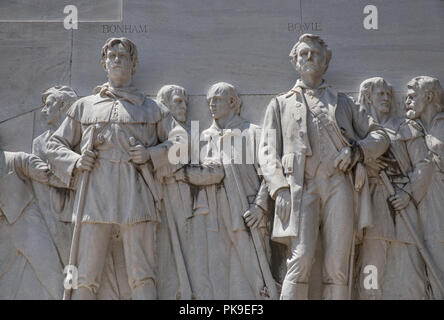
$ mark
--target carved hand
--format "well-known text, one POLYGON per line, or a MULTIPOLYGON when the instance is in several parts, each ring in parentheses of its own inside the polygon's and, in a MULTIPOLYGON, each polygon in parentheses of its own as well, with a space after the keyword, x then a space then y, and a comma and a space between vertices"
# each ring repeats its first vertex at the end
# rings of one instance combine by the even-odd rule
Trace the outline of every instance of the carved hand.
POLYGON ((91 171, 93 168, 95 163, 96 155, 93 151, 87 150, 86 150, 81 156, 76 163, 76 169, 77 169, 81 171, 91 171))
POLYGON ((395 210, 399 211, 407 207, 409 203, 410 199, 410 195, 404 191, 402 190, 397 190, 395 195, 389 198, 389 200, 395 210))
POLYGON ((30 178, 41 183, 46 184, 49 182, 50 171, 48 166, 46 162, 42 161, 41 159, 36 156, 31 154, 29 155, 26 154, 26 156, 29 156, 29 174, 30 178))
POLYGON ((130 147, 130 152, 131 160, 136 164, 143 164, 147 162, 150 158, 151 157, 149 152, 147 148, 140 144, 138 144, 138 145, 130 147))
POLYGON ((334 163, 334 167, 344 172, 347 171, 348 168, 351 163, 352 157, 351 147, 345 147, 344 148, 343 147, 336 158, 335 157, 334 163))
POLYGON ((396 160, 391 159, 387 157, 381 156, 380 157, 373 161, 368 163, 367 165, 370 167, 379 171, 383 170, 387 168, 392 164, 390 163, 396 162, 396 160))
POLYGON ((244 213, 243 217, 245 222, 249 228, 256 228, 262 220, 264 216, 264 213, 262 208, 254 204, 250 206, 250 208, 244 213))
POLYGON ((291 210, 291 197, 289 189, 283 189, 278 192, 275 203, 275 213, 282 221, 282 223, 286 223, 288 220, 290 216, 291 210))

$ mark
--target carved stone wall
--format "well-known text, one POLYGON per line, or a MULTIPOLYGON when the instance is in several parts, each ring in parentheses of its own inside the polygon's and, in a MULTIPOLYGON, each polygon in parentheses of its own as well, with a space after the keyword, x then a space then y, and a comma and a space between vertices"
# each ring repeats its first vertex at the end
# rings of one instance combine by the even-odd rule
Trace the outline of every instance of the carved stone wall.
MULTIPOLYGON (((327 42, 334 53, 325 79, 337 90, 348 93, 356 98, 362 81, 373 76, 383 77, 392 84, 398 97, 405 95, 406 83, 416 75, 429 75, 444 81, 444 1, 434 0, 370 1, 378 8, 379 30, 366 30, 363 26, 364 15, 363 8, 370 2, 366 0, 291 0, 271 1, 263 0, 244 2, 235 1, 171 0, 156 1, 136 0, 88 1, 70 1, 79 8, 79 30, 66 30, 63 26, 63 7, 55 0, 39 0, 25 8, 20 0, 0 4, 0 75, 2 82, 0 89, 0 147, 5 150, 31 152, 32 140, 42 132, 44 126, 40 113, 42 91, 56 84, 68 84, 81 96, 90 95, 95 86, 106 81, 105 73, 100 64, 100 48, 109 37, 128 37, 138 46, 139 64, 133 83, 146 95, 154 97, 161 86, 172 83, 183 86, 189 94, 189 119, 198 120, 201 131, 209 126, 211 118, 206 101, 207 90, 214 83, 222 81, 231 83, 239 90, 243 103, 241 115, 246 119, 261 126, 266 106, 272 97, 291 88, 298 76, 289 62, 288 54, 300 35, 307 32, 319 35, 327 42)), ((321 297, 319 288, 311 292, 312 297, 321 297)), ((321 273, 318 265, 313 272, 314 279, 321 273)))
POLYGON ((219 81, 231 82, 240 91, 243 101, 243 116, 255 123, 261 123, 266 105, 273 95, 290 90, 298 76, 287 59, 290 49, 302 33, 311 32, 322 36, 334 53, 326 78, 337 90, 357 94, 359 83, 372 76, 381 76, 391 82, 396 91, 403 92, 407 81, 417 75, 425 74, 444 79, 444 72, 442 31, 444 27, 444 2, 435 0, 372 1, 379 13, 379 30, 365 30, 363 9, 369 1, 323 0, 285 0, 276 2, 258 1, 241 4, 236 1, 208 2, 197 0, 183 2, 171 0, 152 2, 141 0, 123 0, 123 21, 119 23, 120 1, 114 0, 104 5, 104 1, 72 1, 79 9, 79 30, 67 30, 63 28, 63 7, 54 0, 40 0, 25 8, 19 0, 1 3, 0 32, 0 48, 2 85, 0 89, 0 144, 13 150, 30 151, 32 137, 39 134, 39 119, 40 95, 43 90, 55 84, 69 84, 81 95, 88 95, 97 84, 105 82, 105 74, 99 63, 100 49, 107 37, 126 36, 138 45, 140 61, 134 84, 151 97, 165 84, 174 83, 184 86, 191 96, 190 118, 201 121, 201 130, 208 125, 210 117, 205 100, 205 94, 210 85, 219 81), (20 19, 34 22, 1 22, 13 20, 14 14, 20 19), (80 22, 84 20, 107 20, 116 22, 80 22), (38 22, 57 18, 59 22, 38 22))

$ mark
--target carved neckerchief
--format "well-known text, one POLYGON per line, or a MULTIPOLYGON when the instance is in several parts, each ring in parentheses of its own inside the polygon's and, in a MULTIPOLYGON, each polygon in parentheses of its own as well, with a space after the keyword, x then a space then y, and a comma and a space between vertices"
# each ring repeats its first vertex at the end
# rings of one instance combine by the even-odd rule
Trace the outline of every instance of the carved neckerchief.
POLYGON ((94 91, 95 94, 99 93, 100 96, 103 97, 107 96, 115 100, 120 99, 125 100, 137 106, 143 105, 144 99, 144 95, 138 91, 136 87, 132 86, 123 88, 115 88, 110 86, 109 83, 104 83, 104 84, 95 88, 94 91))

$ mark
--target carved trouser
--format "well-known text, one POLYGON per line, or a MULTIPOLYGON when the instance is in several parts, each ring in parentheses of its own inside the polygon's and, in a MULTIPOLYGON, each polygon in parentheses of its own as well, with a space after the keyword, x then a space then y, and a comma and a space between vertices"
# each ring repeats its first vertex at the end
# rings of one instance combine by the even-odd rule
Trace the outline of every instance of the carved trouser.
MULTIPOLYGON (((444 242, 436 241, 425 241, 425 246, 432 258, 441 278, 442 280, 444 277, 444 242)), ((437 300, 444 300, 444 294, 440 290, 436 280, 429 270, 429 280, 432 288, 433 298, 437 300)))
POLYGON ((378 300, 382 299, 387 300, 401 299, 406 300, 418 300, 427 298, 426 285, 426 279, 424 263, 417 248, 414 244, 409 244, 399 241, 389 241, 381 239, 365 239, 360 246, 357 262, 356 273, 359 280, 357 296, 358 300, 378 300), (366 287, 366 278, 370 276, 377 276, 372 282, 372 287, 366 287), (364 272, 366 266, 374 266, 376 270, 364 272))
POLYGON ((132 299, 157 299, 155 270, 156 264, 156 253, 155 238, 156 224, 148 222, 140 222, 129 225, 117 225, 101 223, 82 223, 80 233, 78 263, 78 284, 79 290, 73 291, 73 299, 81 299, 94 298, 100 285, 109 245, 111 241, 111 237, 122 237, 122 239, 129 284, 132 291, 132 299))
POLYGON ((299 236, 291 238, 290 255, 287 261, 287 270, 282 289, 281 299, 308 299, 308 283, 311 270, 314 260, 317 239, 320 231, 323 248, 324 262, 323 269, 324 299, 347 299, 348 272, 353 233, 353 191, 349 181, 345 175, 339 172, 328 178, 321 165, 314 179, 306 179, 302 199, 299 236))

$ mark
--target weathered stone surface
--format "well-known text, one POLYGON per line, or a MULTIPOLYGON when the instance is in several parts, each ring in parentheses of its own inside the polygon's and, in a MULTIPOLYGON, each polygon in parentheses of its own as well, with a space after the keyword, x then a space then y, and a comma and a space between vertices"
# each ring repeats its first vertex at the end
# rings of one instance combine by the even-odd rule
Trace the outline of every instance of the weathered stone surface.
POLYGON ((2 150, 13 151, 18 151, 31 152, 33 131, 34 115, 32 112, 30 112, 23 115, 14 118, 8 121, 4 122, 0 124, 0 147, 2 150))
POLYGON ((97 0, 93 1, 83 0, 57 1, 59 0, 41 0, 27 1, 12 0, 0 2, 0 21, 27 22, 62 22, 66 16, 63 9, 68 5, 72 5, 77 6, 79 21, 120 21, 122 14, 122 6, 123 0, 97 0))
POLYGON ((362 26, 365 15, 362 10, 370 2, 363 0, 354 1, 336 0, 316 0, 312 1, 302 0, 302 13, 304 22, 320 22, 322 31, 316 33, 323 37, 333 51, 332 61, 325 78, 339 90, 357 92, 359 83, 372 76, 382 76, 394 86, 395 91, 405 90, 404 86, 411 77, 423 74, 430 74, 442 79, 444 75, 444 66, 443 62, 444 42, 442 36, 442 31, 444 27, 444 2, 431 0, 421 1, 372 1, 371 4, 376 5, 378 9, 379 30, 367 30, 362 26))
MULTIPOLYGON (((3 59, 0 68, 3 84, 0 88, 0 149, 30 152, 32 139, 48 129, 41 114, 41 93, 50 86, 68 84, 81 96, 91 95, 95 87, 107 81, 107 73, 100 64, 101 47, 109 37, 127 37, 137 45, 140 62, 132 82, 142 93, 154 98, 161 87, 167 84, 176 84, 184 87, 189 96, 188 120, 198 120, 200 132, 209 128, 213 122, 206 97, 209 87, 218 82, 228 82, 234 86, 242 101, 240 117, 262 127, 266 108, 273 97, 292 88, 299 76, 290 63, 288 56, 293 45, 304 32, 316 34, 326 41, 333 54, 325 79, 334 89, 349 94, 358 102, 359 84, 368 77, 381 76, 392 84, 399 116, 404 114, 406 84, 412 77, 425 74, 444 79, 444 42, 441 34, 444 29, 444 2, 435 0, 391 2, 376 0, 371 3, 378 8, 379 30, 366 30, 363 26, 365 1, 325 0, 282 0, 275 2, 261 0, 254 3, 241 3, 231 0, 218 3, 199 0, 150 2, 142 0, 70 1, 79 8, 79 29, 70 31, 63 29, 63 7, 67 3, 53 0, 39 0, 25 6, 23 0, 0 3, 0 55, 3 59), (4 22, 18 20, 29 22, 4 22)), ((242 288, 235 294, 250 298, 240 263, 233 254, 236 242, 224 229, 220 233, 208 232, 208 249, 199 242, 205 231, 209 206, 202 205, 206 197, 196 191, 187 177, 163 188, 174 199, 182 199, 164 212, 174 213, 173 218, 189 269, 196 276, 202 275, 200 267, 208 265, 216 280, 224 278, 220 270, 233 270, 232 277, 215 290, 215 297, 234 297, 227 288, 242 288), (226 260, 215 250, 211 260, 199 265, 207 256, 200 254, 194 255, 189 252, 223 247, 226 260), (201 217, 192 221, 180 210, 188 205, 201 217), (186 199, 192 195, 193 207, 186 199), (196 230, 202 232, 193 237, 196 230)), ((311 247, 315 260, 311 274, 303 277, 302 286, 295 290, 289 285, 284 286, 284 296, 288 298, 301 297, 322 299, 323 283, 326 269, 339 265, 336 256, 342 252, 351 257, 349 248, 329 249, 330 243, 345 243, 345 228, 340 228, 341 240, 322 244, 322 236, 317 241, 317 246, 311 247), (325 250, 335 251, 335 255, 330 254, 324 262, 325 250)), ((164 219, 158 231, 159 279, 157 298, 175 299, 178 288, 184 289, 180 266, 170 224, 164 219)), ((425 146, 433 151, 435 185, 420 205, 420 211, 439 213, 426 221, 429 239, 442 237, 440 226, 442 155, 441 122, 437 120, 425 146)), ((98 298, 127 298, 131 297, 123 247, 119 245, 110 252, 104 277, 105 289, 99 293, 98 298)), ((223 208, 217 214, 223 219, 248 207, 244 202, 237 203, 233 194, 224 200, 221 189, 243 191, 233 179, 234 169, 218 187, 216 204, 233 206, 234 211, 223 208)), ((286 272, 286 251, 274 252, 271 272, 281 284, 286 272)), ((282 120, 287 129, 282 132, 282 138, 289 134, 292 138, 285 143, 288 149, 301 142, 293 139, 308 132, 290 127, 292 114, 282 120)), ((326 291, 326 297, 346 298, 344 279, 337 278, 343 287, 326 291)), ((442 270, 442 251, 440 245, 426 243, 442 270)), ((69 222, 68 195, 63 193, 57 199, 47 192, 49 199, 56 199, 56 206, 67 208, 69 222)), ((52 233, 62 226, 57 213, 46 222, 52 233)), ((241 171, 241 183, 253 180, 256 175, 241 171)), ((399 279, 387 285, 396 297, 399 279)), ((435 297, 439 297, 439 282, 432 278, 435 297)), ((399 265, 411 266, 410 260, 402 258, 395 259, 399 265)), ((347 273, 343 256, 340 269, 333 274, 347 273)), ((120 86, 137 101, 134 92, 124 84, 120 86)), ((112 229, 114 241, 122 241, 118 230, 112 229)), ((207 287, 197 293, 198 299, 206 297, 207 287)), ((328 139, 318 139, 324 153, 328 139)), ((117 185, 102 177, 107 189, 117 185)), ((207 175, 202 174, 202 191, 205 187, 207 175)), ((182 298, 189 298, 192 292, 184 290, 182 298)), ((378 203, 385 205, 384 196, 378 195, 378 203)), ((385 207, 375 213, 389 215, 385 207)), ((358 250, 372 253, 364 244, 358 250)), ((336 211, 345 212, 353 206, 349 201, 348 207, 336 211)), ((325 175, 323 182, 328 183, 332 177, 325 175)), ((132 156, 134 160, 147 155, 142 154, 132 156)), ((302 174, 305 168, 299 168, 295 174, 302 174)), ((405 252, 397 248, 393 245, 393 252, 405 252)), ((70 249, 64 244, 65 257, 70 249)), ((168 147, 155 145, 158 151, 168 147)), ((379 178, 375 173, 370 184, 379 178)), ((45 208, 43 217, 52 211, 45 208)), ((341 205, 351 198, 350 193, 341 205)), ((310 244, 316 241, 313 233, 310 244)), ((152 293, 139 295, 154 297, 152 293)))
POLYGON ((64 29, 63 24, 27 23, 0 23, 1 32, 0 37, 0 55, 2 59, 0 66, 0 73, 2 78, 0 109, 0 122, 38 108, 41 104, 40 94, 55 83, 66 84, 70 81, 71 32, 64 29))
POLYGON ((104 73, 96 62, 99 58, 101 44, 109 37, 125 36, 137 43, 140 57, 140 65, 135 77, 135 83, 148 94, 153 95, 160 89, 162 83, 175 83, 184 84, 190 94, 204 94, 208 84, 224 81, 228 81, 239 88, 243 94, 276 93, 284 87, 290 87, 296 74, 289 69, 288 54, 296 36, 288 31, 288 23, 300 20, 300 1, 281 0, 279 4, 266 1, 241 4, 231 1, 209 4, 199 0, 180 2, 169 0, 151 4, 147 6, 145 0, 125 1, 123 25, 129 25, 138 27, 146 25, 148 32, 134 33, 103 33, 103 24, 81 24, 78 31, 74 33, 74 41, 72 85, 80 90, 80 94, 86 94, 94 86, 103 79, 104 73), (90 57, 97 57, 96 61, 90 57))

